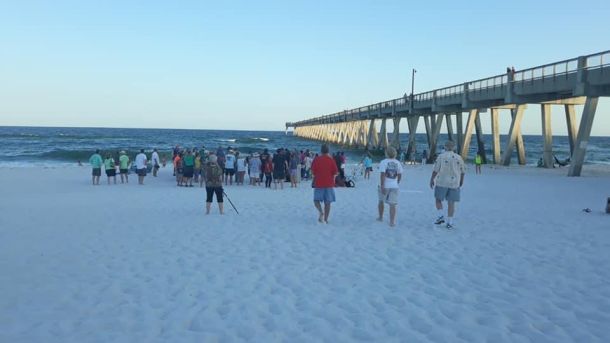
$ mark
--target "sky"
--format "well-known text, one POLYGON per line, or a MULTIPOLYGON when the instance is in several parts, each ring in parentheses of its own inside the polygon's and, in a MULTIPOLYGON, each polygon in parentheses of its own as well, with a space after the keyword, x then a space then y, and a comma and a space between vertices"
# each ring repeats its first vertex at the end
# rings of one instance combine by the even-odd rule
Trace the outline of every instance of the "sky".
MULTIPOLYGON (((587 1, 586 5, 572 1, 430 1, 413 3, 406 1, 31 1, 0 1, 0 125, 267 130, 283 130, 286 121, 296 121, 395 98, 411 91, 411 68, 416 68, 415 93, 500 74, 509 66, 522 69, 610 49, 610 1, 587 1)), ((600 99, 592 134, 610 136, 610 99, 600 99)), ((539 134, 541 130, 540 107, 528 106, 522 126, 524 134, 539 134)), ((566 131, 563 109, 553 111, 553 133, 564 135, 566 131)), ((501 131, 508 131, 508 115, 502 115, 501 131)), ((483 126, 488 127, 488 118, 483 114, 483 126)))

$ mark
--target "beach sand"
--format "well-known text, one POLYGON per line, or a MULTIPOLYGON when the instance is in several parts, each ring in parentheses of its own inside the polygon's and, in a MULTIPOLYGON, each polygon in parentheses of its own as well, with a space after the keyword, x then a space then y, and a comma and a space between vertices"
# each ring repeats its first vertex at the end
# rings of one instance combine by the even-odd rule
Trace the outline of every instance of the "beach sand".
POLYGON ((215 203, 211 215, 203 216, 204 190, 176 188, 169 168, 162 169, 159 178, 148 177, 142 187, 132 175, 130 185, 109 185, 91 186, 89 168, 30 168, 0 169, 0 317, 0 342, 324 342, 610 342, 610 215, 603 213, 610 190, 609 173, 584 171, 585 177, 567 178, 567 169, 543 170, 531 168, 485 168, 482 176, 469 169, 452 232, 432 224, 436 216, 432 192, 428 187, 431 166, 406 166, 395 230, 375 220, 377 173, 368 181, 358 180, 355 188, 338 189, 329 225, 317 224, 310 185, 304 181, 298 189, 271 190, 246 186, 225 189, 241 214, 237 215, 227 202, 225 216, 218 215, 215 203))

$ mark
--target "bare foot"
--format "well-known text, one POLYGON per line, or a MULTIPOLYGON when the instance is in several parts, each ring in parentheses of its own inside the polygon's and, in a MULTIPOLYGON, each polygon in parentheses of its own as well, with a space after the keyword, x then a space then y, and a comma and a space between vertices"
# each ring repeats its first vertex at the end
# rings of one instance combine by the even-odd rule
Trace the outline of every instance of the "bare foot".
POLYGON ((320 212, 318 221, 321 223, 323 223, 323 213, 321 213, 320 212))
POLYGON ((377 217, 376 220, 380 222, 384 221, 383 220, 383 218, 381 217, 377 217))
POLYGON ((390 227, 395 227, 395 223, 390 223, 390 225, 389 223, 390 227))

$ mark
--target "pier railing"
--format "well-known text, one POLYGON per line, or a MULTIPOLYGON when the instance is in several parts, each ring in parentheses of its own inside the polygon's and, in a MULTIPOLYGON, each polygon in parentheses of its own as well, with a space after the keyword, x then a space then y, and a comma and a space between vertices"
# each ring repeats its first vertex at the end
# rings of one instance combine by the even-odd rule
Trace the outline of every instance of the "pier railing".
POLYGON ((529 68, 441 88, 412 95, 406 95, 402 97, 339 112, 293 123, 286 123, 291 127, 307 125, 323 122, 328 123, 349 121, 373 118, 387 117, 400 112, 417 113, 418 109, 431 108, 432 106, 454 104, 472 100, 479 101, 504 98, 510 88, 519 94, 535 91, 534 87, 546 89, 556 87, 558 91, 568 91, 578 80, 578 74, 586 72, 588 80, 593 84, 605 82, 610 75, 610 50, 529 68))

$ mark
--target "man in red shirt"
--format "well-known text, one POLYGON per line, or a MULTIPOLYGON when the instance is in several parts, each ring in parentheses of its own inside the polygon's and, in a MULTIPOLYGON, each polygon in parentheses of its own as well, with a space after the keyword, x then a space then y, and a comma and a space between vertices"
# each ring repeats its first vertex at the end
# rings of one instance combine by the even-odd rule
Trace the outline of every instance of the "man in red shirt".
POLYGON ((334 159, 330 156, 328 145, 323 144, 321 148, 321 155, 315 158, 312 163, 311 170, 313 176, 314 198, 314 204, 319 213, 319 222, 328 224, 328 219, 331 207, 331 203, 335 201, 335 192, 334 194, 335 179, 338 174, 339 173, 334 159), (322 200, 324 203, 324 210, 322 210, 321 204, 322 200))

